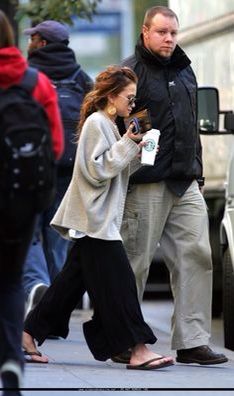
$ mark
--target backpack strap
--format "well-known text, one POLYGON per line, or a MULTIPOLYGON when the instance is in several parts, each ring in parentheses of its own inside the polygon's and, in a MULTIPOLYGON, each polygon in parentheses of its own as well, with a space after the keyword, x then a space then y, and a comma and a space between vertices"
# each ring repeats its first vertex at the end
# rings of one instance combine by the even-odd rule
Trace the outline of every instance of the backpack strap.
POLYGON ((25 72, 23 77, 21 81, 18 85, 24 89, 28 92, 31 93, 37 83, 38 77, 38 70, 34 68, 30 67, 28 67, 25 72))
POLYGON ((77 77, 81 71, 81 67, 78 67, 78 70, 77 68, 73 74, 69 76, 69 80, 73 80, 76 81, 77 77))

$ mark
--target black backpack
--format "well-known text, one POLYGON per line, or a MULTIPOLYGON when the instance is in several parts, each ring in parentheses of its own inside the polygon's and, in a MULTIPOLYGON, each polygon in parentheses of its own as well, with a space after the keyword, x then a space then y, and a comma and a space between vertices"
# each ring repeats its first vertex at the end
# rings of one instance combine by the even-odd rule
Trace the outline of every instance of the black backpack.
POLYGON ((65 79, 59 80, 51 80, 57 91, 61 116, 63 122, 64 132, 64 139, 65 147, 63 155, 57 164, 62 167, 73 167, 76 151, 77 144, 75 135, 76 135, 80 114, 80 108, 84 98, 85 92, 81 85, 77 80, 78 75, 81 71, 81 68, 78 68, 73 74, 65 79))
POLYGON ((37 70, 32 68, 28 68, 20 84, 12 86, 7 89, 0 89, 0 194, 0 209, 6 210, 13 209, 17 202, 17 197, 20 196, 30 197, 34 205, 36 213, 42 211, 49 207, 54 199, 55 189, 55 161, 52 148, 51 134, 46 113, 43 107, 32 97, 31 93, 37 82, 38 74, 37 70))

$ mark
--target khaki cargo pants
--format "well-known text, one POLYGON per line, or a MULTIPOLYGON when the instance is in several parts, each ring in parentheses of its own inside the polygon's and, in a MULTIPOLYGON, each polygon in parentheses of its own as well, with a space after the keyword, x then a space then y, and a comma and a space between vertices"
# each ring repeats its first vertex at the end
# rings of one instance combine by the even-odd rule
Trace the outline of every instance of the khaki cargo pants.
POLYGON ((203 197, 199 190, 197 182, 194 181, 182 197, 177 197, 169 190, 164 182, 137 185, 133 185, 127 197, 121 233, 128 256, 136 278, 139 298, 141 301, 144 291, 150 266, 158 243, 160 242, 165 262, 170 272, 171 286, 174 299, 174 310, 172 318, 172 349, 192 348, 201 345, 208 344, 210 335, 211 320, 212 274, 211 252, 209 240, 207 208, 203 197))

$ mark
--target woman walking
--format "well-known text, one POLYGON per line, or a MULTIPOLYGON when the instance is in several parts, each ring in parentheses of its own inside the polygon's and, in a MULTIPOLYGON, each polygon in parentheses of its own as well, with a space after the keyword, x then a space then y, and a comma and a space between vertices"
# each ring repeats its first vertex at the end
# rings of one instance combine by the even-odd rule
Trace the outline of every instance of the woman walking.
MULTIPOLYGON (((169 357, 163 357, 149 350, 145 344, 152 344, 156 342, 156 338, 150 328, 144 321, 138 300, 135 279, 122 243, 120 232, 126 194, 128 186, 129 164, 139 153, 143 144, 141 141, 142 135, 134 135, 130 126, 124 135, 120 136, 115 120, 117 116, 128 117, 134 106, 137 82, 136 74, 127 67, 110 66, 98 75, 93 89, 86 97, 82 107, 79 128, 80 132, 76 159, 71 182, 60 206, 52 221, 52 225, 63 237, 77 241, 73 247, 77 253, 77 274, 82 274, 82 279, 92 302, 94 310, 93 318, 83 325, 84 334, 89 348, 95 359, 104 361, 125 351, 131 349, 130 363, 127 369, 156 369, 173 364, 173 359, 169 357)), ((41 332, 40 311, 43 307, 43 298, 41 303, 30 313, 25 323, 24 342, 24 347, 27 351, 36 352, 34 338, 42 344, 41 332)), ((45 357, 35 356, 37 361, 45 361, 45 357)), ((62 289, 61 293, 65 294, 66 290, 62 289)), ((69 263, 65 266, 69 269, 69 263)))

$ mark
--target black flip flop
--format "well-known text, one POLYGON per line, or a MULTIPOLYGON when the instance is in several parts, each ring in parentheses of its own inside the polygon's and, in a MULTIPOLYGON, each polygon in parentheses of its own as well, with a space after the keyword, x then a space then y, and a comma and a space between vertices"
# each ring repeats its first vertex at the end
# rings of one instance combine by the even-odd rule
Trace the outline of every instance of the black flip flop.
POLYGON ((133 365, 129 364, 125 367, 128 369, 135 370, 153 370, 157 369, 171 366, 174 364, 173 361, 166 362, 160 363, 156 365, 149 364, 155 361, 161 360, 165 357, 163 356, 160 357, 151 359, 143 363, 138 365, 133 365))

